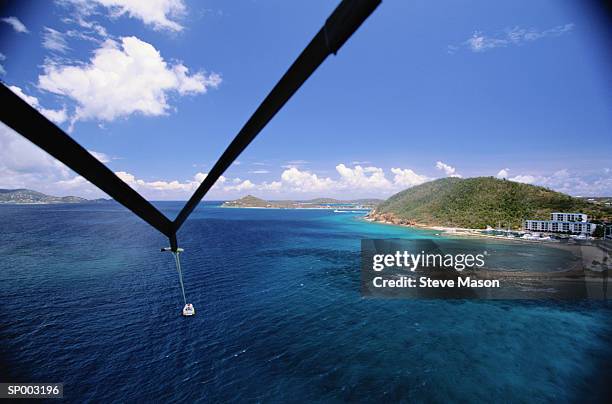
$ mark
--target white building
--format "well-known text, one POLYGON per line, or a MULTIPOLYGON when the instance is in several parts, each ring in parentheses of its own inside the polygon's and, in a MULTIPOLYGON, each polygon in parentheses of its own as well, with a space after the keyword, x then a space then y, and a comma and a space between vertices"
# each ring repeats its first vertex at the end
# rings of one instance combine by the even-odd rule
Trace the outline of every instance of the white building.
POLYGON ((551 214, 551 220, 525 220, 524 225, 524 230, 528 231, 558 233, 591 234, 595 231, 597 225, 593 223, 588 222, 588 218, 586 214, 578 213, 567 213, 555 212, 551 214))
POLYGON ((551 221, 574 222, 587 222, 587 220, 588 216, 586 214, 578 213, 569 213, 553 212, 550 219, 551 221))

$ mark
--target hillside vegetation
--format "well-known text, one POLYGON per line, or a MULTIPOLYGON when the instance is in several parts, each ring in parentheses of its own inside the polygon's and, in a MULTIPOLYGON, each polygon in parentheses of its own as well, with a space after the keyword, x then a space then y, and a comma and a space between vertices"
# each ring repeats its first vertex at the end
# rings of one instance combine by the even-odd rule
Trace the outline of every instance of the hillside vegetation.
POLYGON ((338 205, 342 204, 349 205, 359 205, 365 207, 371 208, 383 201, 379 199, 366 199, 344 200, 340 200, 332 198, 318 198, 307 200, 266 200, 250 195, 234 200, 224 202, 222 206, 225 207, 250 207, 273 208, 328 208, 332 205, 338 205))
POLYGON ((47 195, 40 192, 27 189, 0 189, 0 203, 31 204, 40 204, 63 203, 78 203, 89 202, 89 200, 83 198, 72 196, 60 197, 47 195))
POLYGON ((588 214, 591 219, 608 219, 612 217, 612 209, 542 187, 488 177, 465 178, 444 178, 422 184, 395 194, 379 205, 371 215, 374 219, 390 221, 397 223, 474 228, 496 227, 499 226, 516 228, 522 226, 523 219, 548 219, 552 211, 569 212, 580 212, 588 214))

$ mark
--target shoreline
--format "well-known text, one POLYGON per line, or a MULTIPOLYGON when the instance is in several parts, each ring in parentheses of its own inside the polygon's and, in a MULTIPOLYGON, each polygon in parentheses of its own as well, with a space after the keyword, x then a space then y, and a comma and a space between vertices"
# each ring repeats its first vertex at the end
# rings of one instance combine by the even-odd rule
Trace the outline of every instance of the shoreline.
POLYGON ((500 241, 504 241, 526 243, 533 243, 551 245, 558 243, 558 240, 543 240, 525 239, 518 237, 509 237, 501 235, 486 234, 482 233, 487 229, 477 229, 457 227, 441 226, 435 226, 416 223, 407 224, 401 223, 396 223, 386 220, 382 220, 366 216, 362 219, 368 222, 373 223, 410 228, 414 229, 434 231, 439 231, 440 233, 434 235, 436 236, 467 238, 480 238, 500 241))
POLYGON ((273 207, 255 206, 225 206, 222 204, 217 207, 223 208, 238 209, 255 209, 288 210, 338 210, 345 211, 349 212, 357 210, 364 213, 368 212, 372 209, 365 208, 361 209, 351 208, 346 208, 346 209, 335 207, 283 207, 277 206, 273 207))

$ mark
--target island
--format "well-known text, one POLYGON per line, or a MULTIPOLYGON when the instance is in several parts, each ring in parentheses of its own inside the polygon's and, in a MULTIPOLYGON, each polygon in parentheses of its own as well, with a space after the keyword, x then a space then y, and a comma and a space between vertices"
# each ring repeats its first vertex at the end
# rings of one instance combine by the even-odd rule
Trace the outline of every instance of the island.
POLYGON ((0 204, 67 204, 101 202, 107 201, 107 199, 97 199, 91 200, 75 196, 66 196, 62 197, 47 195, 40 192, 28 189, 0 189, 0 204))
POLYGON ((424 183, 397 193, 378 205, 367 216, 368 220, 394 224, 441 229, 448 228, 481 229, 489 228, 520 229, 526 219, 547 220, 552 212, 578 212, 586 214, 596 223, 612 222, 612 208, 599 198, 578 198, 542 187, 491 177, 460 178, 448 177, 424 183))
POLYGON ((301 201, 293 200, 266 200, 250 195, 234 200, 225 202, 220 206, 228 208, 262 208, 285 209, 324 209, 347 210, 370 210, 376 207, 383 200, 377 199, 367 199, 341 200, 330 198, 319 198, 301 201))

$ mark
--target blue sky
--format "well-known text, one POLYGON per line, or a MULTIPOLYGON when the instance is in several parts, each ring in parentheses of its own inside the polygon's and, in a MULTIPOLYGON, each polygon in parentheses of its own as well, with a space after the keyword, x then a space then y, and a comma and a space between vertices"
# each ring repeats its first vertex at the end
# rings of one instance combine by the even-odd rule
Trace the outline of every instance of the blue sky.
MULTIPOLYGON (((431 179, 452 175, 466 177, 489 175, 542 185, 575 195, 612 195, 612 90, 609 34, 583 2, 538 1, 385 1, 335 57, 329 57, 215 186, 208 199, 230 199, 249 193, 270 199, 321 196, 352 197, 384 197, 431 179)), ((53 2, 7 2, 0 10, 1 80, 53 120, 148 199, 187 199, 246 120, 331 13, 337 2, 130 0, 65 0, 53 2)), ((26 187, 61 195, 103 196, 90 184, 3 126, 0 130, 0 188, 26 187)))

